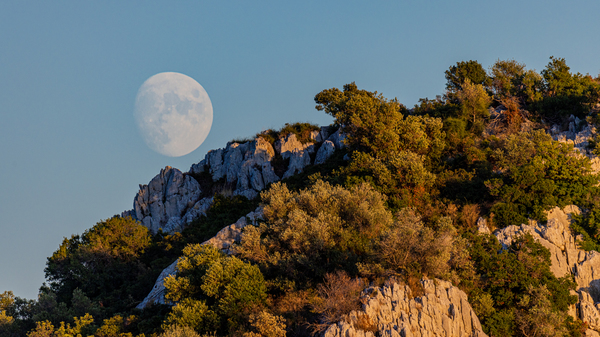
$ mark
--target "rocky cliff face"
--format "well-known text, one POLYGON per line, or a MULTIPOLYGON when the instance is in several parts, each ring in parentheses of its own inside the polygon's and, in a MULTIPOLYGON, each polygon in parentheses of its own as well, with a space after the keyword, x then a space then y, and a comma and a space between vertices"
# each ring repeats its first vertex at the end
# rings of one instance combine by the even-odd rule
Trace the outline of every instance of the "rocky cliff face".
POLYGON ((351 312, 346 319, 330 326, 324 333, 323 337, 344 337, 348 336, 365 337, 385 336, 391 337, 460 336, 487 336, 483 332, 479 321, 468 302, 466 294, 446 281, 421 279, 424 294, 420 296, 415 296, 414 292, 409 286, 396 283, 386 285, 381 288, 375 287, 366 289, 363 299, 363 310, 351 312))
POLYGON ((260 136, 249 142, 243 143, 231 142, 224 148, 209 151, 203 160, 191 166, 189 172, 183 173, 178 169, 167 166, 146 185, 140 185, 140 189, 134 199, 133 210, 123 212, 123 216, 131 215, 154 233, 160 228, 167 233, 179 232, 190 222, 206 212, 212 202, 212 198, 202 198, 203 193, 199 183, 191 176, 206 173, 215 181, 223 181, 234 187, 232 195, 241 195, 253 200, 269 184, 302 172, 306 166, 313 164, 322 164, 333 154, 334 150, 344 147, 344 136, 339 129, 330 136, 328 127, 322 127, 320 131, 314 131, 311 135, 312 142, 304 143, 300 142, 295 134, 288 134, 276 141, 273 146, 260 136), (283 174, 276 174, 272 164, 275 156, 280 156, 288 163, 283 174))
MULTIPOLYGON (((578 317, 589 324, 588 336, 600 336, 600 253, 593 251, 587 252, 578 248, 577 242, 581 239, 572 234, 570 229, 571 215, 582 213, 577 206, 568 206, 563 209, 555 208, 548 212, 548 222, 544 224, 534 221, 518 226, 509 226, 494 233, 504 247, 508 247, 518 236, 528 233, 551 252, 551 270, 558 277, 572 275, 577 285, 576 292, 579 297, 579 303, 570 309, 570 314, 574 317, 578 317)), ((488 230, 480 220, 480 231, 484 232, 488 230)))

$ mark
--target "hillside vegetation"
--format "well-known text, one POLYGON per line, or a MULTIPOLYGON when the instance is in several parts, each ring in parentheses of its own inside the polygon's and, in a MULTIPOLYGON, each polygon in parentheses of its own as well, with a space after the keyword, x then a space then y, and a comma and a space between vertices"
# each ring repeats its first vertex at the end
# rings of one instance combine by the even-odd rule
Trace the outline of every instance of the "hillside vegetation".
MULTIPOLYGON (((492 229, 527 223, 528 219, 544 220, 546 210, 573 204, 586 210, 571 229, 582 236, 581 247, 590 250, 600 248, 600 196, 597 176, 588 157, 576 153, 571 145, 554 141, 547 131, 553 126, 576 129, 599 122, 600 78, 571 73, 564 59, 552 57, 540 74, 513 60, 497 61, 487 71, 476 61, 458 62, 445 72, 447 92, 433 99, 424 98, 410 109, 393 99, 360 88, 354 83, 321 91, 315 95, 316 109, 332 116, 346 136, 346 148, 337 151, 323 164, 309 167, 302 173, 267 186, 256 200, 227 194, 223 182, 213 182, 209 175, 193 175, 215 198, 206 215, 195 220, 178 234, 152 233, 132 218, 115 216, 97 223, 82 234, 66 238, 46 263, 46 281, 35 300, 22 299, 7 291, 0 295, 0 336, 245 336, 309 336, 321 334, 327 326, 362 305, 358 298, 363 288, 396 279, 418 289, 422 277, 445 279, 466 293, 486 333, 492 336, 582 336, 587 324, 568 315, 569 307, 578 301, 572 277, 557 278, 550 270, 550 252, 529 236, 522 236, 505 250, 494 236, 478 233, 476 221, 483 216, 492 229), (202 243, 261 204, 264 216, 257 226, 246 226, 231 256, 202 243), (166 296, 172 305, 156 304, 143 310, 135 309, 152 288, 159 273, 179 257, 178 274, 165 280, 166 296)), ((263 137, 271 143, 291 132, 304 140, 318 127, 307 124, 289 124, 283 130, 263 132, 263 137)))

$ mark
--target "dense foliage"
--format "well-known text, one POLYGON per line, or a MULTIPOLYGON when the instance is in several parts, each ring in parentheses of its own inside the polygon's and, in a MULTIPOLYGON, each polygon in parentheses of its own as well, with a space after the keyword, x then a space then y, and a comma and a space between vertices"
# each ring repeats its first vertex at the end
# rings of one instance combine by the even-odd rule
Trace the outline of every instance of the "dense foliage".
MULTIPOLYGON (((192 175, 214 201, 206 215, 195 220, 179 234, 151 233, 135 220, 118 216, 102 221, 80 235, 66 238, 46 263, 46 283, 35 300, 22 299, 9 292, 0 293, 0 336, 202 336, 305 336, 319 334, 327 326, 360 306, 359 295, 368 283, 378 285, 392 277, 417 288, 420 277, 447 279, 467 293, 485 331, 491 336, 581 336, 586 324, 569 316, 567 310, 578 299, 569 293, 576 287, 570 277, 557 278, 550 270, 550 252, 527 235, 519 238, 509 247, 503 247, 494 236, 477 233, 475 222, 482 215, 494 229, 524 223, 531 219, 544 221, 548 209, 575 203, 586 210, 573 224, 573 230, 583 236, 582 249, 600 249, 600 192, 588 158, 575 152, 572 145, 556 142, 545 132, 554 124, 563 129, 576 117, 597 124, 600 94, 600 78, 571 73, 564 59, 552 57, 540 74, 513 60, 497 60, 488 71, 475 60, 456 62, 445 73, 447 91, 433 100, 424 97, 413 109, 380 94, 359 88, 355 83, 323 90, 315 95, 316 108, 334 117, 333 127, 343 128, 346 148, 335 152, 326 163, 307 167, 304 172, 267 187, 256 200, 229 196, 227 182, 213 181, 209 174, 192 175), (245 226, 241 241, 232 247, 232 256, 201 243, 260 205, 265 215, 257 226, 245 226), (133 308, 148 294, 160 272, 177 259, 178 273, 165 279, 167 305, 156 304, 143 310, 133 308)), ((304 143, 318 127, 307 123, 295 123, 259 134, 270 143, 293 132, 304 143)), ((277 156, 272 162, 277 174, 289 163, 277 156)))

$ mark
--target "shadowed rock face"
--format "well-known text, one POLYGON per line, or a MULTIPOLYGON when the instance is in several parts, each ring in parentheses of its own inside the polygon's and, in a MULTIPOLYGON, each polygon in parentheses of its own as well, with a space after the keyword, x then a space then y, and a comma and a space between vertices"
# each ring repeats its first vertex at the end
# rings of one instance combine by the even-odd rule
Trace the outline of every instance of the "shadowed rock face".
POLYGON ((200 187, 197 181, 191 177, 185 175, 177 169, 168 166, 152 179, 148 185, 140 185, 140 190, 137 194, 134 200, 133 216, 154 233, 160 228, 164 228, 168 224, 174 230, 182 224, 182 218, 188 210, 194 209, 194 207, 200 198, 201 192, 200 187))
POLYGON ((479 321, 468 302, 467 295, 449 282, 438 280, 432 280, 422 279, 421 282, 424 294, 417 297, 409 286, 396 283, 386 285, 381 288, 373 287, 365 290, 363 300, 363 310, 351 312, 348 318, 328 327, 323 336, 328 337, 365 336, 363 337, 385 336, 389 337, 396 336, 412 337, 439 336, 487 336, 483 331, 479 321))

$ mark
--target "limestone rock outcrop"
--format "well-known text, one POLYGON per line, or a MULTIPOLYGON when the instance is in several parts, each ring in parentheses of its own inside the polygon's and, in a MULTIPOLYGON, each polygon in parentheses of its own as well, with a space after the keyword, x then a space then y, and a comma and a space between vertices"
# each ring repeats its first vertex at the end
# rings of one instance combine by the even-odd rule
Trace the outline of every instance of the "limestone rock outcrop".
MULTIPOLYGON (((245 216, 238 219, 235 223, 225 227, 221 230, 212 238, 202 243, 202 245, 209 244, 221 250, 227 254, 232 254, 230 248, 232 244, 241 240, 242 229, 249 224, 257 225, 258 220, 262 218, 262 210, 259 206, 255 211, 249 213, 245 216)), ((165 279, 169 276, 177 274, 177 264, 178 260, 177 260, 163 270, 157 279, 151 291, 142 302, 137 305, 136 308, 143 309, 155 303, 167 304, 165 297, 166 290, 164 286, 165 279)))
POLYGON ((590 148, 588 148, 591 140, 593 139, 597 132, 596 128, 594 126, 571 115, 569 119, 569 123, 568 130, 562 131, 560 125, 555 125, 548 131, 554 140, 559 142, 571 144, 573 145, 575 150, 581 154, 586 156, 590 159, 593 173, 597 173, 600 172, 600 158, 594 154, 590 148))
POLYGON ((418 297, 409 286, 396 283, 386 285, 381 288, 375 287, 369 288, 364 292, 363 305, 363 310, 351 312, 346 319, 328 327, 323 336, 328 337, 344 337, 348 336, 367 337, 383 336, 389 337, 462 336, 486 336, 479 321, 468 302, 467 295, 447 281, 422 279, 421 282, 424 294, 418 297))
POLYGON ((546 225, 534 221, 518 226, 509 226, 494 233, 504 247, 508 247, 518 236, 528 233, 551 252, 551 271, 558 277, 572 275, 577 285, 576 290, 579 296, 579 302, 575 308, 571 308, 570 314, 578 317, 583 321, 588 323, 588 335, 593 335, 600 332, 600 253, 593 251, 587 252, 578 248, 577 242, 581 239, 573 235, 570 230, 571 214, 580 214, 581 210, 575 206, 568 206, 563 209, 556 207, 548 212, 546 225))
POLYGON ((140 185, 140 189, 134 199, 134 209, 123 212, 121 216, 132 216, 155 233, 160 229, 168 233, 179 232, 189 223, 205 213, 212 203, 212 198, 201 198, 203 194, 200 185, 193 176, 208 173, 214 182, 223 182, 231 189, 231 193, 253 199, 269 184, 302 172, 306 166, 313 164, 322 164, 332 155, 335 150, 344 147, 344 136, 340 129, 330 135, 328 127, 323 127, 318 131, 312 131, 310 142, 302 143, 293 132, 278 139, 273 146, 261 136, 245 143, 231 142, 224 148, 209 151, 200 162, 192 165, 188 173, 183 173, 178 169, 167 166, 146 185, 140 185), (288 162, 283 173, 276 174, 273 165, 273 159, 278 155, 288 162))
POLYGON ((195 179, 188 175, 184 175, 180 170, 168 166, 161 170, 159 174, 152 179, 148 185, 140 185, 140 189, 134 199, 134 208, 133 213, 136 219, 153 232, 164 227, 170 222, 170 226, 174 228, 181 224, 181 219, 189 209, 192 209, 200 199, 201 191, 199 184, 195 179))
POLYGON ((335 145, 332 141, 328 140, 326 140, 321 146, 317 152, 317 154, 315 160, 315 165, 321 164, 325 162, 331 156, 335 150, 335 145))
POLYGON ((234 195, 242 195, 251 199, 256 197, 260 191, 269 184, 302 172, 306 166, 313 164, 319 164, 324 162, 330 157, 334 150, 343 147, 344 136, 339 130, 329 136, 328 127, 324 127, 319 131, 311 132, 312 141, 304 143, 300 142, 297 136, 292 133, 286 135, 277 140, 273 146, 263 138, 259 136, 252 141, 244 143, 233 142, 228 144, 226 148, 209 151, 204 159, 190 168, 190 173, 197 174, 205 172, 209 173, 214 181, 222 179, 231 184, 235 184, 234 195), (280 177, 275 172, 272 162, 273 158, 278 155, 289 163, 280 177), (321 153, 318 161, 313 161, 312 156, 323 142, 325 148, 321 153), (330 148, 333 143, 335 148, 330 148), (325 141, 328 136, 329 142, 325 141))
MULTIPOLYGON (((318 131, 312 131, 310 142, 304 143, 300 142, 295 134, 288 134, 276 141, 274 147, 261 136, 245 143, 231 142, 224 148, 209 151, 203 160, 192 165, 188 173, 183 173, 177 169, 168 166, 152 179, 148 185, 142 185, 134 200, 134 210, 122 212, 123 216, 132 216, 153 232, 161 229, 168 233, 178 232, 184 229, 186 225, 206 212, 214 200, 209 197, 202 198, 203 194, 200 185, 194 176, 209 174, 214 182, 219 182, 231 187, 233 195, 241 195, 253 200, 269 184, 302 172, 307 165, 324 163, 336 150, 344 147, 344 136, 340 129, 330 135, 330 127, 323 127, 318 131), (275 172, 272 162, 277 154, 290 162, 279 177, 275 172), (318 159, 313 161, 313 156, 318 149, 321 151, 315 155, 318 159)), ((211 244, 229 254, 231 245, 240 239, 242 228, 247 225, 246 218, 254 222, 260 217, 261 211, 257 210, 239 219, 236 223, 226 226, 214 237, 202 244, 211 244)), ((150 294, 137 308, 143 308, 152 303, 164 303, 164 279, 168 276, 176 273, 176 261, 162 272, 150 294)))

